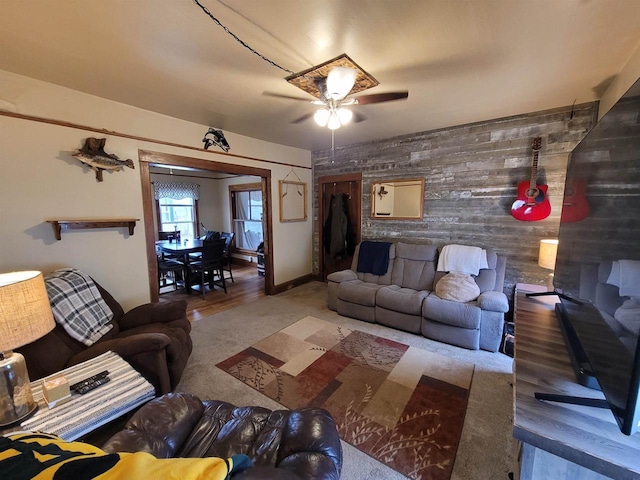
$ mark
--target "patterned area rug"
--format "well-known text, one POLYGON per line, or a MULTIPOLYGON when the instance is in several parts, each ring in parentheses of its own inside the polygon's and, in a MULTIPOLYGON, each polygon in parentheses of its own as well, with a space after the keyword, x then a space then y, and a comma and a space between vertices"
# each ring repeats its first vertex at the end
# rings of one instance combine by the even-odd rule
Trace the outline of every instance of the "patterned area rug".
POLYGON ((474 365, 356 330, 352 330, 312 317, 306 317, 217 365, 221 369, 290 409, 312 406, 324 407, 333 415, 342 439, 412 479, 446 480, 450 477, 464 421, 474 365))

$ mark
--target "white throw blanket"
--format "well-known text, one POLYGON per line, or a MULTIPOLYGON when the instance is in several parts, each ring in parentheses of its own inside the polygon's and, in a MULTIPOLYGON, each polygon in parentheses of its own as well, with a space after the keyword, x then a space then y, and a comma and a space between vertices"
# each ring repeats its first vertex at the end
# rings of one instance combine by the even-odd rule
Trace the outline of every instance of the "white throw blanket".
POLYGON ((54 318, 65 330, 71 337, 89 346, 94 343, 110 330, 113 326, 108 324, 113 317, 113 312, 102 298, 98 289, 90 277, 75 269, 68 268, 55 271, 45 277, 45 283, 54 318))
POLYGON ((618 287, 620 296, 627 296, 636 298, 640 297, 640 261, 622 259, 624 260, 614 261, 612 263, 612 269, 607 282, 618 287))
POLYGON ((439 257, 437 270, 439 271, 464 273, 477 276, 480 269, 488 268, 487 255, 485 250, 478 247, 451 244, 444 247, 441 252, 439 257))

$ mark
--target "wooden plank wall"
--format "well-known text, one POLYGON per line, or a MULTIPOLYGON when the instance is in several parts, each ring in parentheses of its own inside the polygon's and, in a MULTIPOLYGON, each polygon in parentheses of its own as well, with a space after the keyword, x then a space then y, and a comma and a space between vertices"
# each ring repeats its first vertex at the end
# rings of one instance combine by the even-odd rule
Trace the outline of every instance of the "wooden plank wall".
MULTIPOLYGON (((539 239, 557 237, 568 155, 595 123, 598 103, 588 103, 466 125, 407 135, 366 143, 313 152, 312 159, 314 182, 313 202, 314 216, 314 273, 319 272, 318 201, 317 181, 319 177, 362 171, 363 176, 362 239, 443 244, 456 243, 489 248, 508 257, 505 292, 511 299, 516 282, 544 284, 549 273, 537 265, 539 239), (425 177, 424 214, 422 220, 399 221, 370 218, 371 198, 371 183, 382 180, 425 177), (520 222, 510 215, 511 206, 517 195, 517 183, 530 178, 532 155, 532 139, 537 136, 543 137, 539 158, 539 182, 548 184, 552 213, 546 220, 535 222, 520 222)), ((343 128, 367 128, 365 123, 343 128)))

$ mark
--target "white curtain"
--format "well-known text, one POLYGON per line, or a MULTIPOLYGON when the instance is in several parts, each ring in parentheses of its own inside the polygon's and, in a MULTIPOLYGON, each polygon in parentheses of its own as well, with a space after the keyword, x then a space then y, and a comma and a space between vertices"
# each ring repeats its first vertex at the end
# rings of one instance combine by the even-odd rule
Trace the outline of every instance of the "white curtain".
POLYGON ((262 221, 262 191, 239 191, 236 195, 236 243, 236 247, 255 251, 263 240, 262 221))

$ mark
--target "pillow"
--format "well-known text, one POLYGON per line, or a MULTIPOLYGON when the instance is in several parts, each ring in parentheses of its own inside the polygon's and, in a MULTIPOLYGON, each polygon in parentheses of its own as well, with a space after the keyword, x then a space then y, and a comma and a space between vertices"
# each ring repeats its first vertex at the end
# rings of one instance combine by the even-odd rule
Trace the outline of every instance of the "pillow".
POLYGON ((44 478, 95 478, 121 480, 142 478, 196 480, 226 480, 232 474, 251 467, 251 460, 243 454, 224 459, 216 457, 196 458, 180 458, 158 459, 146 452, 124 453, 115 453, 109 454, 90 444, 79 442, 66 442, 53 435, 41 433, 19 433, 4 437, 0 436, 0 470, 3 478, 27 478, 24 472, 36 473, 44 478))
POLYGON ((471 276, 463 273, 452 272, 443 276, 437 283, 435 288, 435 292, 437 296, 445 300, 455 301, 463 303, 476 300, 480 294, 479 287, 471 276))

